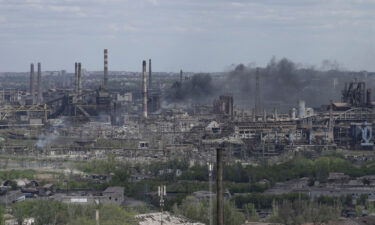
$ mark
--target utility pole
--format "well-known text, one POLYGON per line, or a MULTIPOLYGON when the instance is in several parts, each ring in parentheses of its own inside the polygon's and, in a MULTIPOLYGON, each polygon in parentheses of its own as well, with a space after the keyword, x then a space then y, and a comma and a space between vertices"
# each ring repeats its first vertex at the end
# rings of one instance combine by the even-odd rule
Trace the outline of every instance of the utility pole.
POLYGON ((162 185, 158 186, 158 195, 160 199, 160 209, 161 213, 160 224, 163 225, 163 212, 164 202, 164 198, 166 195, 166 187, 165 185, 162 185))
POLYGON ((213 218, 212 201, 212 197, 213 199, 212 192, 212 177, 213 165, 211 161, 208 163, 209 177, 209 191, 210 195, 209 200, 209 225, 213 225, 213 218))
POLYGON ((217 162, 217 207, 217 225, 224 225, 224 218, 223 197, 223 163, 222 159, 223 149, 222 147, 218 147, 216 152, 217 162))

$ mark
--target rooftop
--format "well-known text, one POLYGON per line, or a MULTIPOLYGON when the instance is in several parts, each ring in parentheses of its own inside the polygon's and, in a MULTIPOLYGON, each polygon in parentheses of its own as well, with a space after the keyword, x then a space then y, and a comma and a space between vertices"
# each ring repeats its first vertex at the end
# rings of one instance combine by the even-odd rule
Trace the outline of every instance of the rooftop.
POLYGON ((123 188, 125 187, 116 186, 112 186, 114 187, 109 187, 102 192, 105 193, 114 193, 116 192, 123 193, 125 189, 123 188))

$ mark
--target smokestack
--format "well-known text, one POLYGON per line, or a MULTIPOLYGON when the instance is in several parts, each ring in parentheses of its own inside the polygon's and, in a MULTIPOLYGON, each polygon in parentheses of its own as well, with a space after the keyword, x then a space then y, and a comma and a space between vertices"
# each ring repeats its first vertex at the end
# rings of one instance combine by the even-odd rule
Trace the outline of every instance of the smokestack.
POLYGON ((78 64, 79 63, 75 62, 75 72, 74 79, 75 77, 75 82, 74 87, 75 85, 74 89, 75 87, 75 94, 78 95, 78 64))
POLYGON ((263 112, 263 122, 267 122, 267 113, 265 109, 263 112))
POLYGON ((301 100, 300 100, 298 104, 298 117, 301 118, 305 117, 305 110, 306 112, 305 105, 305 101, 301 100))
POLYGON ((255 122, 256 120, 256 115, 254 107, 252 110, 252 121, 255 122))
POLYGON ((42 77, 41 72, 41 63, 39 62, 37 66, 38 66, 37 79, 37 104, 41 104, 42 102, 42 92, 41 81, 42 77))
POLYGON ((32 104, 36 103, 35 102, 35 80, 34 65, 35 64, 31 63, 30 68, 30 93, 32 100, 32 104))
POLYGON ((81 94, 82 90, 80 89, 82 89, 81 76, 81 63, 78 63, 77 76, 78 88, 77 93, 79 97, 79 99, 81 98, 81 94))
POLYGON ((152 63, 150 58, 149 61, 149 75, 148 80, 149 78, 148 83, 148 88, 152 89, 152 63))
POLYGON ((182 83, 183 77, 183 72, 184 71, 180 70, 180 83, 182 83))
POLYGON ((103 88, 106 89, 107 89, 108 81, 108 49, 104 49, 104 77, 103 88))
POLYGON ((143 90, 142 95, 143 93, 143 115, 144 119, 147 119, 148 115, 147 102, 148 98, 147 87, 147 75, 146 70, 147 64, 145 60, 143 62, 142 78, 143 78, 142 82, 143 90))
POLYGON ((224 219, 223 212, 224 214, 223 199, 223 169, 222 154, 223 150, 220 146, 216 151, 217 161, 217 206, 217 225, 224 225, 224 219))
POLYGON ((258 115, 262 113, 261 101, 260 92, 260 69, 258 68, 256 68, 256 79, 255 96, 255 113, 258 115))

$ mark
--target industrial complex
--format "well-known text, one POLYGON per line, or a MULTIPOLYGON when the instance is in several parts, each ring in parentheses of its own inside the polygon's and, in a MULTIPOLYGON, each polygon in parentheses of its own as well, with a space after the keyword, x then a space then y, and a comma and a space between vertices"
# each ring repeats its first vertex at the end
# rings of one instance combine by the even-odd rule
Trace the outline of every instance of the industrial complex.
MULTIPOLYGON (((224 184, 225 168, 234 165, 267 167, 290 161, 299 156, 312 160, 330 154, 339 154, 347 160, 359 165, 374 159, 374 136, 372 132, 375 121, 375 104, 372 100, 371 75, 362 73, 346 75, 344 80, 334 75, 323 78, 332 82, 332 95, 326 97, 320 105, 309 105, 310 100, 306 100, 301 96, 293 96, 294 101, 264 99, 267 92, 288 94, 291 89, 275 90, 266 85, 270 78, 266 76, 273 70, 266 68, 246 68, 240 65, 232 73, 202 74, 153 72, 151 59, 140 63, 141 72, 122 72, 109 70, 109 50, 104 48, 103 71, 87 71, 81 62, 74 63, 74 73, 63 71, 43 71, 41 63, 31 63, 29 73, 2 73, 0 77, 4 81, 0 95, 0 163, 5 168, 33 169, 65 174, 63 183, 59 177, 42 181, 42 185, 36 185, 38 181, 22 180, 3 180, 1 200, 4 204, 15 203, 32 198, 53 200, 68 204, 94 204, 99 201, 104 204, 126 205, 138 200, 126 198, 131 194, 119 184, 124 180, 117 180, 116 186, 110 186, 117 175, 109 171, 105 174, 83 173, 70 163, 82 164, 101 161, 125 163, 130 171, 125 181, 136 185, 140 182, 168 177, 185 177, 189 170, 165 166, 173 162, 187 162, 187 168, 206 165, 211 171, 207 181, 212 185, 212 165, 215 165, 218 224, 224 224, 224 203, 226 198, 238 198, 242 194, 226 190, 224 184), (71 181, 105 185, 106 189, 100 190, 94 188, 78 189, 71 186, 71 181), (166 165, 152 173, 149 166, 159 164, 166 165), (53 188, 60 183, 67 187, 53 188), (237 84, 246 83, 244 88, 237 84)), ((329 173, 323 183, 304 177, 284 182, 278 182, 267 177, 249 178, 254 184, 266 187, 265 196, 299 193, 317 199, 322 196, 338 197, 349 195, 358 201, 363 194, 373 201, 371 186, 372 176, 351 178, 343 173, 329 173), (368 180, 369 184, 364 186, 362 180, 368 180)), ((151 189, 137 194, 152 202, 156 198, 151 189)), ((213 198, 212 192, 193 192, 197 199, 213 198)), ((257 211, 263 220, 270 218, 271 212, 257 211)), ((319 86, 311 85, 319 95, 319 86)), ((167 190, 163 196, 159 190, 159 197, 167 196, 167 190)))
POLYGON ((246 163, 277 160, 294 152, 302 151, 320 154, 324 151, 334 150, 349 151, 372 151, 374 146, 372 130, 374 117, 374 104, 372 100, 371 90, 364 81, 353 80, 346 83, 341 93, 341 101, 333 101, 327 98, 326 103, 318 107, 309 107, 302 98, 287 110, 275 107, 271 110, 263 106, 261 94, 262 69, 258 68, 254 69, 254 94, 246 97, 250 100, 247 108, 236 106, 236 98, 230 94, 219 94, 207 103, 197 103, 193 101, 187 101, 183 103, 168 103, 166 96, 169 86, 180 86, 191 79, 193 75, 184 73, 162 75, 152 72, 151 62, 143 61, 141 65, 142 72, 122 75, 108 72, 108 50, 105 49, 102 75, 98 72, 91 73, 83 70, 81 62, 74 63, 74 75, 65 71, 53 72, 42 72, 42 63, 37 63, 36 73, 33 62, 30 66, 29 83, 26 89, 14 87, 2 89, 1 96, 0 119, 1 133, 3 138, 2 151, 7 154, 36 155, 42 157, 78 159, 90 159, 114 154, 122 159, 131 161, 164 160, 175 157, 187 157, 191 160, 204 163, 214 155, 215 144, 224 143, 229 160, 246 163))

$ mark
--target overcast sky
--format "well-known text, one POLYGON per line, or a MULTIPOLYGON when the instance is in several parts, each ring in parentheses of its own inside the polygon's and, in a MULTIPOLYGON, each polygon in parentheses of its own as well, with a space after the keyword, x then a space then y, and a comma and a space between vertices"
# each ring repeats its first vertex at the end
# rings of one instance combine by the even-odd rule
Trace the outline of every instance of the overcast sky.
POLYGON ((295 62, 319 66, 324 59, 336 60, 346 69, 375 71, 375 0, 217 0, 0 0, 0 71, 27 71, 31 62, 41 61, 44 70, 58 70, 62 69, 73 70, 75 61, 81 61, 85 69, 92 70, 103 70, 103 48, 109 48, 109 70, 141 71, 141 60, 152 58, 154 71, 177 71, 181 68, 186 71, 225 71, 230 64, 245 63, 255 63, 260 66, 265 65, 272 56, 289 58, 295 62))

